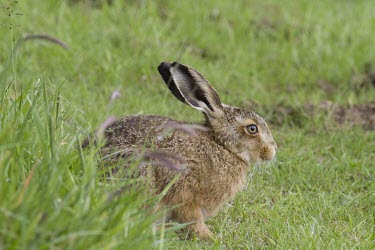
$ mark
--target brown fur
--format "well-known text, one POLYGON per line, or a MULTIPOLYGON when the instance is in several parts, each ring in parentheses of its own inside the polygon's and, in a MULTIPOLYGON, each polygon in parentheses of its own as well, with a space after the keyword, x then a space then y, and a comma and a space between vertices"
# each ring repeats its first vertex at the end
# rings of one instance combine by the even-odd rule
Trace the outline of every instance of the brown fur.
POLYGON ((168 134, 163 133, 167 127, 184 126, 183 122, 175 121, 169 118, 155 115, 138 115, 128 116, 118 120, 109 125, 105 132, 106 143, 101 152, 106 155, 117 150, 118 152, 113 160, 120 156, 125 158, 145 148, 161 151, 171 156, 169 160, 187 169, 186 173, 182 174, 162 166, 150 166, 141 169, 141 174, 151 175, 153 187, 160 193, 177 174, 181 175, 170 188, 162 200, 160 205, 170 207, 170 219, 182 223, 193 222, 188 228, 189 232, 203 239, 211 238, 212 234, 205 224, 204 219, 210 216, 214 216, 223 205, 234 198, 235 194, 245 186, 247 174, 253 164, 273 159, 277 147, 265 121, 254 112, 232 107, 222 104, 216 92, 202 75, 188 66, 177 64, 162 63, 159 67, 160 72, 173 93, 179 100, 202 111, 206 116, 205 130, 196 130, 196 135, 192 136, 184 131, 178 130, 168 134), (258 133, 254 134, 247 133, 246 126, 254 123, 258 128, 258 133))

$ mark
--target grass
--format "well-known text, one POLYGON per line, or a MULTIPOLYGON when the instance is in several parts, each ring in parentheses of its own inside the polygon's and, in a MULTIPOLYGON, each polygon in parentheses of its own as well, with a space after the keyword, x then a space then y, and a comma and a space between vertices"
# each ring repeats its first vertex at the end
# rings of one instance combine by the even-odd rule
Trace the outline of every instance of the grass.
POLYGON ((72 134, 78 130, 77 124, 86 124, 79 112, 61 96, 59 89, 48 91, 44 81, 40 80, 24 88, 17 98, 10 97, 7 91, 3 100, 1 131, 1 174, 0 196, 2 203, 0 209, 0 216, 2 223, 0 230, 0 247, 6 249, 35 249, 60 248, 69 249, 137 247, 147 249, 159 240, 159 234, 150 226, 157 217, 148 215, 150 209, 140 209, 144 207, 153 207, 156 200, 152 198, 145 198, 145 191, 136 186, 129 188, 132 180, 121 178, 121 174, 108 183, 97 169, 97 159, 94 150, 86 155, 78 150, 78 134, 72 134))
POLYGON ((358 79, 365 73, 367 64, 374 70, 375 49, 373 45, 375 27, 372 1, 223 1, 115 1, 94 6, 88 1, 20 1, 0 0, 0 21, 0 167, 0 248, 16 249, 65 248, 77 249, 96 248, 177 248, 184 249, 239 248, 300 249, 312 248, 331 249, 371 249, 375 247, 375 164, 375 132, 358 126, 338 125, 325 113, 312 116, 301 108, 306 104, 318 105, 326 100, 342 106, 373 102, 375 95, 374 87, 362 88, 358 79), (203 73, 217 89, 225 103, 245 107, 252 106, 268 121, 279 147, 276 164, 253 169, 248 187, 215 217, 208 220, 217 238, 209 243, 197 240, 183 241, 154 231, 152 224, 155 219, 144 207, 152 207, 156 201, 137 188, 129 188, 120 196, 112 196, 131 180, 104 181, 98 169, 96 152, 83 153, 77 150, 78 142, 110 116, 119 116, 136 113, 150 113, 167 115, 176 119, 198 121, 202 119, 200 113, 176 102, 164 86, 155 68, 160 62, 177 60, 191 65, 203 73), (39 39, 16 43, 27 35, 42 33, 56 38, 69 46, 68 50, 54 43, 39 39), (295 118, 282 113, 282 107, 292 107, 300 111, 295 118), (109 98, 116 89, 122 96, 111 103, 109 98), (275 122, 282 115, 283 123, 275 122))

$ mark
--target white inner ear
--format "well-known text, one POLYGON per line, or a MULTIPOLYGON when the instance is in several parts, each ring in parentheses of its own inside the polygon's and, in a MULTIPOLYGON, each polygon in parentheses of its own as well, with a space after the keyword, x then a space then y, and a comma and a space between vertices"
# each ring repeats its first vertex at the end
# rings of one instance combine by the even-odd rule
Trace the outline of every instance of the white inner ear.
POLYGON ((200 101, 196 101, 199 103, 199 106, 197 107, 193 105, 190 105, 193 107, 203 112, 207 113, 207 112, 209 109, 206 104, 200 101))
POLYGON ((184 73, 181 72, 178 68, 176 69, 175 67, 171 67, 170 70, 174 81, 181 94, 186 100, 190 106, 199 110, 206 113, 209 109, 205 103, 196 99, 191 92, 190 85, 190 84, 184 73), (193 105, 192 101, 198 104, 199 105, 193 105))

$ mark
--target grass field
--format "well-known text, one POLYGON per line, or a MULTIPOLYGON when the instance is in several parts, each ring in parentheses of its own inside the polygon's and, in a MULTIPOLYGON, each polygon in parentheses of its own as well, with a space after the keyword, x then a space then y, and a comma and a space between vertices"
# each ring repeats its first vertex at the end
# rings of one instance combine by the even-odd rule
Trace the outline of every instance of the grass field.
POLYGON ((274 0, 222 1, 149 1, 133 0, 93 1, 24 1, 0 0, 0 249, 213 249, 371 249, 375 247, 375 7, 372 0, 348 1, 278 1, 274 0), (143 190, 118 176, 111 181, 104 181, 98 167, 98 158, 95 152, 82 152, 77 149, 80 141, 109 117, 131 114, 160 114, 187 121, 202 121, 202 115, 177 101, 164 86, 156 68, 161 61, 178 61, 192 66, 204 74, 215 87, 225 103, 254 109, 267 120, 278 146, 277 162, 251 170, 248 187, 215 217, 207 220, 217 238, 210 242, 194 240, 185 241, 152 226, 157 217, 148 213, 159 197, 146 197, 143 190), (122 94, 118 99, 109 100, 114 90, 122 94))

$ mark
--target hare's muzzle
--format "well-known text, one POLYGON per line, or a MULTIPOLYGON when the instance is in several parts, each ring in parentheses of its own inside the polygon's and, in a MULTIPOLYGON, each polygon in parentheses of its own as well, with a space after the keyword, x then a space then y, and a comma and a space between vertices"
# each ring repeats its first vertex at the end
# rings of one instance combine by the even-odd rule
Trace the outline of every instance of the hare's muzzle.
POLYGON ((260 158, 265 161, 267 161, 271 160, 275 157, 277 148, 277 145, 275 141, 273 141, 267 145, 263 147, 262 148, 260 152, 260 158))

